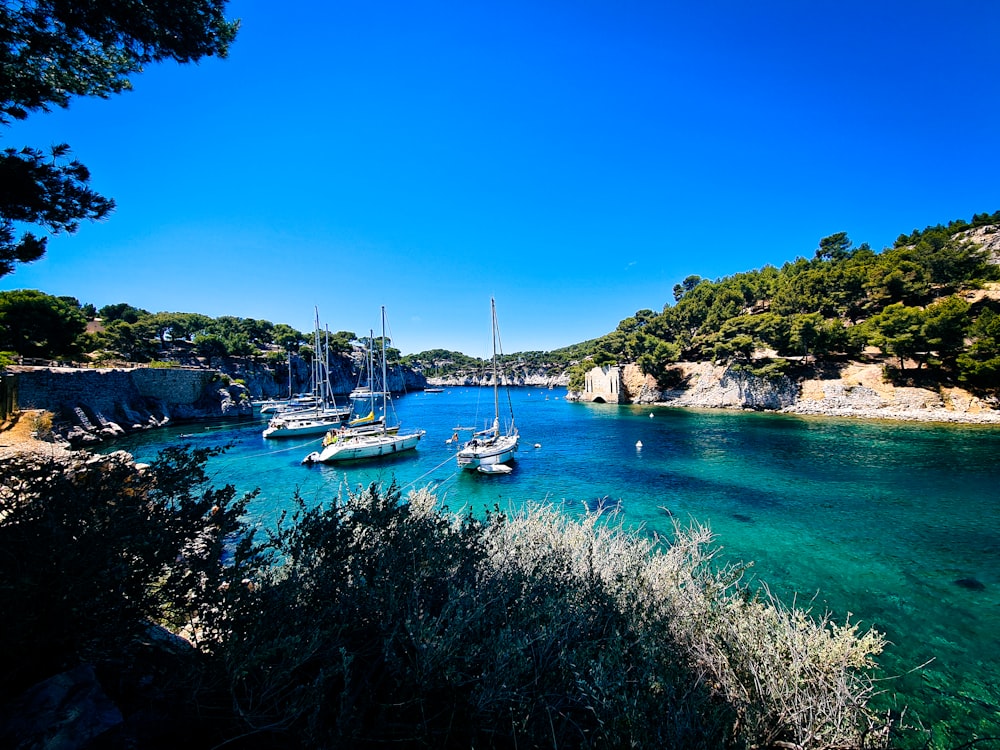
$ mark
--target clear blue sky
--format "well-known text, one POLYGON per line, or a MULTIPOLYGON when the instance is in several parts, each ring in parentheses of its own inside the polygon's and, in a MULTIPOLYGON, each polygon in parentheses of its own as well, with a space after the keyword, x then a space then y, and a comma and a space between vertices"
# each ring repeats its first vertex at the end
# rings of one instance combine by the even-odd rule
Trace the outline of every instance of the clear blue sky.
POLYGON ((147 309, 261 318, 311 331, 314 305, 333 331, 377 329, 379 305, 385 304, 395 345, 406 353, 440 347, 483 356, 489 346, 489 297, 497 298, 504 351, 551 349, 603 335, 636 310, 672 303, 672 286, 691 273, 712 279, 813 254, 820 238, 839 231, 881 250, 903 232, 1000 208, 1000 1, 975 1, 591 2, 584 0, 477 2, 298 2, 235 0, 228 9, 243 25, 228 59, 154 66, 134 79, 135 90, 109 100, 77 100, 68 108, 0 130, 1 147, 67 142, 92 172, 92 187, 118 201, 110 219, 50 240, 47 257, 0 280, 0 289, 33 288, 97 305, 125 302, 147 309))

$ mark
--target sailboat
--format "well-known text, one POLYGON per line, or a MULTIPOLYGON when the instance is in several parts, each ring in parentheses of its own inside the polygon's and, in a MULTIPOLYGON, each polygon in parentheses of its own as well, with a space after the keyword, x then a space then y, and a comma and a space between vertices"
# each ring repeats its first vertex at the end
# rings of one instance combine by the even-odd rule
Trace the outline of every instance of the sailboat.
POLYGON ((315 405, 277 413, 270 421, 267 428, 262 433, 263 437, 268 439, 305 437, 325 434, 331 427, 341 424, 349 418, 351 413, 351 407, 339 407, 334 400, 329 379, 329 345, 324 347, 320 332, 318 308, 317 307, 314 337, 315 355, 313 361, 313 377, 315 405))
POLYGON ((321 405, 321 401, 316 392, 293 394, 292 367, 292 352, 290 346, 287 351, 288 397, 267 399, 259 404, 259 413, 262 415, 271 413, 276 414, 315 408, 321 405))
MULTIPOLYGON (((500 419, 499 396, 500 379, 498 369, 497 350, 499 336, 495 300, 491 297, 493 351, 492 364, 492 375, 494 394, 494 418, 492 426, 478 432, 474 432, 472 438, 458 451, 457 462, 460 467, 490 474, 510 473, 511 467, 506 464, 513 459, 518 447, 519 435, 514 423, 512 406, 510 412, 510 420, 504 432, 501 431, 500 419)), ((508 405, 510 401, 508 393, 508 405)))
POLYGON ((364 404, 368 411, 361 414, 347 424, 327 432, 321 451, 314 451, 305 457, 301 463, 311 464, 317 462, 327 463, 392 455, 414 449, 426 431, 420 430, 402 434, 397 420, 389 424, 389 413, 391 409, 390 394, 388 389, 385 347, 385 310, 384 305, 381 309, 382 326, 381 349, 381 388, 377 390, 374 380, 374 368, 370 357, 368 366, 369 379, 367 387, 357 389, 353 393, 355 405, 364 404), (375 417, 375 401, 381 396, 381 415, 375 417))

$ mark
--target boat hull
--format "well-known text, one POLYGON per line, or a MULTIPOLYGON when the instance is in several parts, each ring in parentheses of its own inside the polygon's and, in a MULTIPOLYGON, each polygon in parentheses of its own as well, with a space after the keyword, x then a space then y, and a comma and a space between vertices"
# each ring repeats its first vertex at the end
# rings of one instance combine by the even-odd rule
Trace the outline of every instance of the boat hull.
POLYGON ((481 466, 485 466, 506 463, 513 459, 518 447, 518 437, 514 435, 501 437, 491 441, 475 446, 468 444, 457 454, 457 461, 459 466, 465 469, 474 470, 481 466))
POLYGON ((325 463, 332 463, 336 462, 388 456, 415 449, 425 431, 420 431, 403 435, 390 433, 366 436, 354 436, 339 440, 325 447, 313 460, 325 463))
POLYGON ((268 426, 262 433, 263 437, 267 439, 294 438, 325 434, 326 432, 339 426, 349 415, 349 411, 331 413, 326 415, 309 418, 290 417, 286 418, 279 417, 272 419, 268 426))

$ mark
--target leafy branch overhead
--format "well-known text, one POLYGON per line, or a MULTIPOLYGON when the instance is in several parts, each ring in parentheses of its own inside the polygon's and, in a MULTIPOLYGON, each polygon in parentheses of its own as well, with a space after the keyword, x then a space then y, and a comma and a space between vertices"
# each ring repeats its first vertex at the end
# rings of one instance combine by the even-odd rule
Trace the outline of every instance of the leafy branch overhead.
POLYGON ((25 231, 19 239, 15 239, 15 223, 39 225, 54 233, 62 231, 73 233, 78 227, 81 219, 98 220, 107 217, 114 208, 114 201, 101 196, 87 186, 90 178, 89 170, 76 159, 66 161, 69 155, 69 145, 63 144, 52 148, 49 157, 39 150, 26 147, 20 150, 6 149, 0 157, 0 209, 3 213, 0 225, 0 277, 14 271, 14 262, 27 263, 41 258, 45 252, 46 238, 25 231))
MULTIPOLYGON (((38 0, 30 2, 0 4, 0 124, 9 126, 13 121, 26 119, 30 114, 50 111, 54 106, 67 107, 75 96, 94 96, 105 98, 131 88, 131 75, 142 72, 145 64, 171 59, 184 64, 214 55, 225 57, 239 25, 224 18, 225 0, 157 0, 140 4, 103 0, 83 3, 70 0, 38 0)), ((48 157, 35 148, 7 148, 0 155, 0 278, 14 271, 16 264, 36 261, 45 254, 46 238, 20 229, 19 225, 35 225, 53 233, 74 231, 81 220, 102 220, 113 210, 114 202, 89 189, 90 172, 77 160, 68 160, 69 146, 64 144, 54 147, 48 157)))

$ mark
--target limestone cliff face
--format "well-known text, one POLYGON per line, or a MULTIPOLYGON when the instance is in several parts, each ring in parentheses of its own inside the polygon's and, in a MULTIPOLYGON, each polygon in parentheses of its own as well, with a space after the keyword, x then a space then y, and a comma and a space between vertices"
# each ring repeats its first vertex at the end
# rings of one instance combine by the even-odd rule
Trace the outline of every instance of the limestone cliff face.
POLYGON ((683 387, 662 392, 659 402, 671 405, 710 408, 729 408, 763 410, 779 410, 794 404, 798 397, 798 385, 786 376, 771 378, 755 375, 741 369, 707 363, 683 363, 676 366, 681 375, 683 387))
MULTIPOLYGON (((798 392, 797 384, 788 377, 768 378, 758 376, 737 368, 709 363, 679 363, 672 368, 680 385, 673 389, 661 390, 652 376, 644 375, 636 364, 630 364, 614 369, 620 371, 621 389, 620 403, 655 404, 692 407, 780 410, 796 403, 798 392)), ((593 400, 586 394, 570 394, 575 400, 593 400)), ((610 368, 595 368, 595 375, 598 369, 605 371, 610 368)))
MULTIPOLYGON (((243 380, 254 399, 282 398, 288 396, 288 365, 284 362, 274 366, 261 362, 234 358, 222 363, 219 369, 233 378, 243 380)), ((330 382, 333 394, 337 397, 346 396, 361 383, 361 375, 364 371, 365 364, 362 356, 337 354, 330 357, 330 382)), ((428 381, 422 374, 405 368, 394 368, 388 374, 389 390, 399 392, 420 390, 426 386, 428 381)), ((310 364, 298 356, 293 356, 291 363, 293 393, 307 392, 312 389, 310 364)))
POLYGON ((17 383, 17 409, 42 409, 55 414, 55 430, 73 445, 92 442, 134 431, 162 425, 174 421, 206 418, 249 416, 253 411, 248 389, 213 371, 204 370, 144 368, 121 369, 15 368, 17 383))
MULTIPOLYGON (((568 373, 554 369, 539 368, 522 370, 507 376, 501 375, 501 383, 509 386, 552 387, 565 387, 569 383, 568 373)), ((425 379, 425 385, 444 387, 455 387, 459 386, 474 387, 493 386, 492 372, 483 373, 477 372, 462 373, 445 377, 431 377, 425 379)))
MULTIPOLYGON (((748 409, 803 414, 903 420, 1000 424, 1000 414, 995 403, 990 403, 960 388, 942 387, 937 389, 895 386, 885 381, 879 364, 848 363, 835 374, 795 379, 788 376, 762 377, 725 365, 704 362, 700 363, 678 363, 672 367, 679 386, 669 390, 659 390, 653 378, 643 375, 635 364, 621 367, 621 403, 655 404, 682 407, 748 409)), ((572 393, 567 397, 572 400, 594 400, 591 393, 572 393)), ((595 368, 595 373, 609 368, 595 368)))
POLYGON ((803 380, 799 385, 799 399, 783 411, 804 414, 947 422, 1000 423, 1000 413, 996 409, 997 404, 988 402, 963 389, 954 387, 924 388, 895 386, 883 379, 881 365, 852 363, 842 368, 837 378, 813 378, 803 380))

